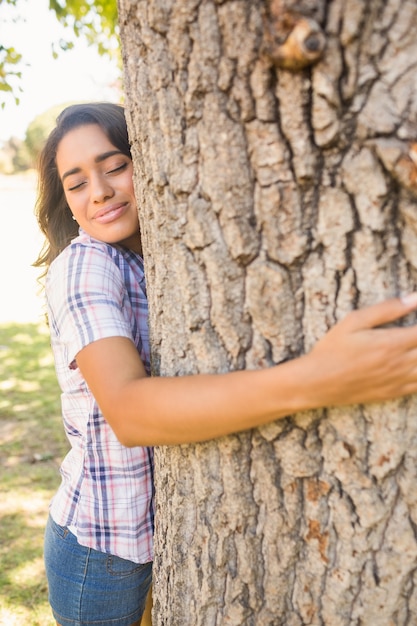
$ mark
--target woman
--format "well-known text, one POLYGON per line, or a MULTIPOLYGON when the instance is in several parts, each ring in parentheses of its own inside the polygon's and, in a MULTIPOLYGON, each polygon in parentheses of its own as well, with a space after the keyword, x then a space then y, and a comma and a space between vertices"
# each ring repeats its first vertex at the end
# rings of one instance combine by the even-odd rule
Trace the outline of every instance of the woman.
POLYGON ((39 174, 38 220, 48 244, 35 264, 46 267, 46 294, 49 323, 58 379, 62 389, 63 424, 72 447, 61 466, 62 482, 52 502, 45 540, 45 559, 52 609, 57 623, 66 626, 82 626, 91 622, 101 625, 128 626, 139 625, 151 577, 152 547, 152 446, 196 442, 255 427, 299 411, 327 406, 379 401, 417 392, 417 327, 377 329, 417 309, 417 293, 351 313, 334 327, 307 355, 265 370, 167 378, 149 377, 149 354, 146 295, 139 224, 132 180, 133 169, 123 107, 108 103, 73 105, 62 111, 41 155, 39 174))

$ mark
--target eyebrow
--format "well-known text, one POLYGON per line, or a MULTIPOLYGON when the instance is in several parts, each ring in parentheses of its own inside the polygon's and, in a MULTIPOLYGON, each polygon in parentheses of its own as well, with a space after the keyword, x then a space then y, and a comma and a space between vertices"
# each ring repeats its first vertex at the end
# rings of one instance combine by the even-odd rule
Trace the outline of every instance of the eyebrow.
MULTIPOLYGON (((121 155, 125 154, 118 150, 112 150, 99 155, 95 157, 94 162, 96 163, 100 163, 104 161, 110 157, 116 155, 121 155)), ((77 173, 81 172, 81 168, 80 167, 76 167, 70 170, 69 170, 63 174, 63 175, 61 180, 62 184, 67 177, 77 173)))

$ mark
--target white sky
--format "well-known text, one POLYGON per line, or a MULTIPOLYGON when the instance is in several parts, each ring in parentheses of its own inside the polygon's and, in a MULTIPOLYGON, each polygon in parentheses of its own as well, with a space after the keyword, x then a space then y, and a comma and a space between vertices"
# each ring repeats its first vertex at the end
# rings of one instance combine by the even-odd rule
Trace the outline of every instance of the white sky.
POLYGON ((93 47, 88 47, 83 38, 75 38, 70 29, 63 28, 58 22, 53 12, 48 9, 49 0, 19 0, 15 9, 4 2, 0 2, 0 42, 7 47, 11 45, 24 56, 19 69, 22 73, 20 100, 20 104, 16 105, 13 98, 4 92, 0 92, 0 103, 5 102, 5 107, 0 110, 0 143, 14 136, 24 138, 27 127, 33 119, 55 105, 65 104, 70 101, 103 100, 118 102, 121 97, 115 85, 120 73, 115 64, 107 57, 100 57, 93 47), (61 38, 75 42, 74 49, 60 53, 58 43, 61 38), (59 52, 58 60, 52 57, 52 43, 59 52), (18 15, 21 19, 15 22, 11 19, 18 15))

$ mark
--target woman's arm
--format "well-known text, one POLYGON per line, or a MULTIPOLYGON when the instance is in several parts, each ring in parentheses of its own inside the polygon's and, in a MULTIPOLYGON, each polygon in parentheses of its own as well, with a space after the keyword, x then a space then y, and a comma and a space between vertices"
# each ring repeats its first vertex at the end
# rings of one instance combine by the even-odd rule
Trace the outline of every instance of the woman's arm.
POLYGON ((417 327, 377 328, 396 320, 417 308, 417 294, 401 300, 394 299, 351 313, 327 333, 307 355, 267 369, 256 371, 243 371, 214 375, 197 375, 178 377, 148 377, 134 345, 130 340, 118 337, 104 339, 91 343, 77 354, 77 363, 104 415, 119 439, 125 446, 146 445, 167 445, 202 441, 255 427, 299 411, 327 406, 381 401, 417 392, 417 327))

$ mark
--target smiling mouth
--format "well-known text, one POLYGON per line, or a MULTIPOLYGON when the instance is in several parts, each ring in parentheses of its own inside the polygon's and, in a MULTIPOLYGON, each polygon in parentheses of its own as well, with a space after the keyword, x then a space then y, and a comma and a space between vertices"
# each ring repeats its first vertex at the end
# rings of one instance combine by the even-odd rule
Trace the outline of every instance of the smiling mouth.
POLYGON ((107 223, 115 220, 119 218, 125 211, 127 204, 125 203, 120 203, 97 211, 93 217, 93 219, 100 223, 107 223))

